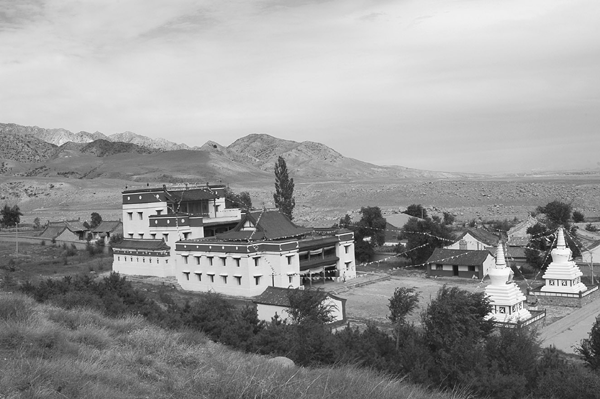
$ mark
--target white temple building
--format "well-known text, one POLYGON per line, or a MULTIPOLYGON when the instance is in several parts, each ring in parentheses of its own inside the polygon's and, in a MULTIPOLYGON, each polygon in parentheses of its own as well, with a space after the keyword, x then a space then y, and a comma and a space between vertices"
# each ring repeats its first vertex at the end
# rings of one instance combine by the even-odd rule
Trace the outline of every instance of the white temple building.
POLYGON ((517 284, 512 281, 512 272, 511 268, 507 266, 504 253, 504 248, 501 242, 498 242, 495 267, 488 268, 488 274, 491 280, 491 284, 486 287, 485 292, 489 299, 493 309, 487 318, 492 318, 494 321, 504 323, 513 323, 524 322, 532 319, 532 314, 525 308, 524 304, 526 297, 521 291, 517 284))
POLYGON ((551 251, 552 261, 549 265, 545 273, 542 277, 545 281, 545 285, 541 288, 541 292, 564 294, 576 294, 587 291, 587 286, 581 282, 582 273, 572 258, 572 251, 566 246, 563 228, 559 228, 556 248, 551 251))

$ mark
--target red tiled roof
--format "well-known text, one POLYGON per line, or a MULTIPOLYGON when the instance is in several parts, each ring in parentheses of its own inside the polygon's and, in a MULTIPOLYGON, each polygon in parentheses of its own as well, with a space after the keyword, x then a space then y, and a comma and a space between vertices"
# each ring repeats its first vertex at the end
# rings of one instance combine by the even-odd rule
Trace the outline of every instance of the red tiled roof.
POLYGON ((112 232, 120 228, 122 232, 122 222, 120 221, 102 221, 97 227, 92 230, 93 233, 99 233, 112 232))
POLYGON ((458 265, 468 266, 471 265, 480 265, 492 254, 487 250, 461 250, 451 249, 435 248, 434 252, 427 261, 427 263, 436 263, 458 265))
POLYGON ((262 240, 274 240, 299 237, 309 233, 309 229, 299 227, 295 225, 285 216, 278 211, 259 211, 255 212, 250 212, 242 215, 242 219, 234 229, 225 233, 217 235, 217 238, 221 240, 251 240, 255 241, 262 240), (256 231, 241 231, 247 221, 255 226, 256 231))
MULTIPOLYGON (((272 287, 267 287, 264 292, 253 299, 253 302, 259 304, 273 305, 285 307, 290 307, 289 295, 297 291, 297 289, 288 288, 272 287)), ((323 298, 331 294, 318 290, 309 290, 308 292, 312 293, 313 295, 317 295, 323 298)))

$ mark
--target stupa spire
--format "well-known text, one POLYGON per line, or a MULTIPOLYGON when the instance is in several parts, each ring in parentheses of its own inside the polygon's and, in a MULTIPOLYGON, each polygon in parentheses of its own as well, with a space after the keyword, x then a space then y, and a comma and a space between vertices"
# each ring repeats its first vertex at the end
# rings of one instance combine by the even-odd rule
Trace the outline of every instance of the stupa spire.
POLYGON ((562 249, 566 248, 566 246, 563 228, 561 226, 558 230, 557 244, 557 248, 562 249))
POLYGON ((503 245, 501 241, 498 242, 498 243, 496 255, 496 268, 502 268, 506 267, 506 263, 505 258, 503 245))

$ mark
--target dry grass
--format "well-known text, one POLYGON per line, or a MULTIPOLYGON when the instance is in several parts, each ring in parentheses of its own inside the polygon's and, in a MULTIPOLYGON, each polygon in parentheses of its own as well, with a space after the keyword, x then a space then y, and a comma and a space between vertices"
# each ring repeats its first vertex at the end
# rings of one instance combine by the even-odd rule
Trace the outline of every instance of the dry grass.
POLYGON ((137 316, 112 320, 87 309, 67 310, 47 305, 41 305, 22 295, 0 293, 0 398, 247 398, 438 398, 467 397, 462 394, 431 392, 367 370, 349 367, 310 369, 296 367, 284 368, 268 361, 265 357, 238 353, 206 339, 203 334, 189 330, 176 332, 155 328, 137 316))

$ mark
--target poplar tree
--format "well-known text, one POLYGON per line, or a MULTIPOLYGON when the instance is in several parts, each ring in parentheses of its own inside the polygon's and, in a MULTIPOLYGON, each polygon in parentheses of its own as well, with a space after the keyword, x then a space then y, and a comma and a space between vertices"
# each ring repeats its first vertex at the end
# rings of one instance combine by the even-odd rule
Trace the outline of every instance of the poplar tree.
POLYGON ((276 207, 291 220, 293 219, 292 213, 295 206, 295 200, 293 195, 294 187, 294 179, 289 177, 286 162, 280 155, 275 165, 275 192, 273 196, 276 207))

